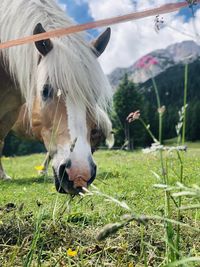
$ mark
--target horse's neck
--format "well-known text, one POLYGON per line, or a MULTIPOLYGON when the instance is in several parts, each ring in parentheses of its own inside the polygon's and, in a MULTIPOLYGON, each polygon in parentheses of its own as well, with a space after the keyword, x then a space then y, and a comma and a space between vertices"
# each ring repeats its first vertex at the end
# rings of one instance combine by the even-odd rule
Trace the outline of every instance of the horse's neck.
MULTIPOLYGON (((18 95, 20 99, 21 97, 21 93, 19 89, 14 82, 14 81, 9 72, 8 67, 3 63, 3 59, 1 55, 0 53, 0 56, 0 90, 0 98, 2 102, 3 97, 9 93, 10 94, 11 92, 15 95, 17 96, 18 95)), ((21 100, 22 102, 22 99, 21 100)))
POLYGON ((1 55, 0 58, 0 91, 0 103, 4 103, 5 105, 4 99, 9 95, 10 98, 12 91, 14 95, 19 95, 20 97, 20 91, 16 90, 16 88, 12 79, 10 76, 8 71, 6 71, 6 66, 1 62, 3 61, 1 55))
POLYGON ((15 122, 16 121, 20 106, 21 106, 23 101, 22 100, 20 91, 18 90, 17 89, 9 74, 5 69, 5 65, 4 67, 2 63, 2 59, 0 56, 0 104, 0 137, 3 138, 5 137, 15 122))
MULTIPOLYGON (((12 111, 14 112, 13 116, 16 115, 14 111, 20 107, 20 111, 18 116, 19 117, 15 119, 16 121, 12 128, 13 131, 18 135, 23 138, 30 139, 37 139, 41 140, 41 123, 39 120, 40 115, 35 112, 34 113, 35 107, 33 107, 33 111, 32 118, 33 123, 31 127, 30 119, 28 113, 26 109, 26 104, 22 104, 25 102, 21 96, 21 93, 14 83, 5 66, 3 64, 0 56, 0 82, 1 80, 0 87, 0 103, 4 103, 0 105, 0 121, 5 119, 3 118, 8 117, 8 113, 12 115, 12 111)), ((9 125, 9 120, 5 122, 9 125)), ((0 133, 2 130, 0 128, 0 133)), ((5 135, 1 133, 0 134, 5 135)))

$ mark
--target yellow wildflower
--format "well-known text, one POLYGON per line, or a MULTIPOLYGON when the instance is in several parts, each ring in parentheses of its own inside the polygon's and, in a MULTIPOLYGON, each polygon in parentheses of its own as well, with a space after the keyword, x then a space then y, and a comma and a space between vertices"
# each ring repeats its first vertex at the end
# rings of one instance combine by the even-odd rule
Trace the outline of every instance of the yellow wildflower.
POLYGON ((76 250, 72 250, 70 247, 67 251, 67 256, 72 257, 78 256, 77 255, 78 251, 76 250))
POLYGON ((42 171, 46 168, 42 165, 38 165, 40 166, 35 166, 35 169, 38 171, 42 171))

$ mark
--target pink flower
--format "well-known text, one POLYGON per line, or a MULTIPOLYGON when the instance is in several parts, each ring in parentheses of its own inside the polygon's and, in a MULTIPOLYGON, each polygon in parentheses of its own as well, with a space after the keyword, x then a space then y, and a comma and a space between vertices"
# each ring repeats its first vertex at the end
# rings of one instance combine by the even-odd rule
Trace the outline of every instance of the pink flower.
POLYGON ((138 110, 134 112, 131 112, 126 119, 129 123, 130 123, 140 118, 140 111, 138 110))

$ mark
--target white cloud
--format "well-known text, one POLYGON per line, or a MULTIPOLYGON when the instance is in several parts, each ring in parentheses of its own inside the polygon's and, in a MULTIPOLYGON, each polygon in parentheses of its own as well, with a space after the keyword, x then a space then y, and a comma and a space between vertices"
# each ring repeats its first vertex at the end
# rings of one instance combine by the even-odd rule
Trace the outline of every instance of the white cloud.
POLYGON ((61 1, 57 1, 60 7, 65 11, 67 10, 67 4, 61 3, 61 1))
POLYGON ((107 18, 112 16, 116 16, 124 13, 128 13, 133 11, 134 9, 134 7, 131 1, 129 0, 100 0, 102 1, 96 0, 88 0, 89 10, 91 15, 94 19, 98 19, 107 18))
MULTIPOLYGON (((158 32, 157 34, 154 28, 155 22, 154 24, 155 17, 146 18, 141 20, 120 24, 111 27, 112 29, 112 37, 107 49, 101 57, 100 62, 105 72, 108 73, 117 67, 125 67, 129 66, 142 56, 156 49, 164 48, 173 43, 180 42, 184 40, 195 39, 195 35, 192 20, 185 22, 183 18, 179 16, 174 16, 178 13, 171 14, 163 15, 165 23, 167 26, 158 32), (189 34, 187 35, 181 34, 180 31, 189 34)), ((96 20, 124 14, 132 12, 136 9, 142 10, 156 6, 158 6, 174 1, 168 0, 158 0, 154 1, 150 0, 138 0, 134 7, 133 1, 129 0, 88 0, 88 3, 91 16, 96 20)), ((200 10, 196 14, 196 19, 197 29, 200 29, 200 10)))

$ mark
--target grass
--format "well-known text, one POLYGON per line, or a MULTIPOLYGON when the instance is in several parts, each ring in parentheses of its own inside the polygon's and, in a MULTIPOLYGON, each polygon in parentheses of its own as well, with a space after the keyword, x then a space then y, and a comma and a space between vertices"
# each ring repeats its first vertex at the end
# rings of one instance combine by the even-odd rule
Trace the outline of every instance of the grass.
MULTIPOLYGON (((13 177, 13 181, 0 181, 0 266, 81 266, 120 266, 165 266, 165 245, 163 223, 158 220, 151 220, 144 226, 136 222, 131 222, 116 233, 103 241, 97 241, 96 236, 106 224, 118 222, 128 211, 112 202, 106 201, 105 197, 95 194, 91 196, 70 198, 72 197, 56 193, 53 183, 51 171, 49 169, 49 177, 39 177, 34 167, 41 164, 45 155, 32 155, 32 156, 3 159, 3 163, 8 173, 13 177), (68 253, 68 248, 77 252, 72 255, 68 253)), ((159 155, 153 154, 145 155, 141 152, 107 151, 100 151, 95 154, 95 159, 99 168, 98 175, 94 183, 100 191, 121 201, 125 201, 135 214, 150 216, 162 216, 164 209, 163 191, 152 186, 160 182, 153 173, 159 174, 160 168, 159 155)), ((186 227, 181 227, 181 248, 179 252, 182 259, 192 257, 200 257, 200 233, 186 227)), ((200 149, 192 148, 185 154, 184 171, 185 185, 200 184, 200 169, 199 165, 200 149)), ((200 212, 195 208, 194 210, 186 210, 181 213, 181 222, 195 228, 200 229, 200 212)), ((170 162, 170 171, 169 175, 170 185, 176 185, 175 172, 180 167, 176 156, 172 154, 170 162)), ((190 198, 182 198, 182 205, 197 204, 190 198)), ((183 260, 178 266, 200 266, 200 263, 189 262, 184 264, 183 260)), ((175 211, 172 218, 177 219, 175 211)))

